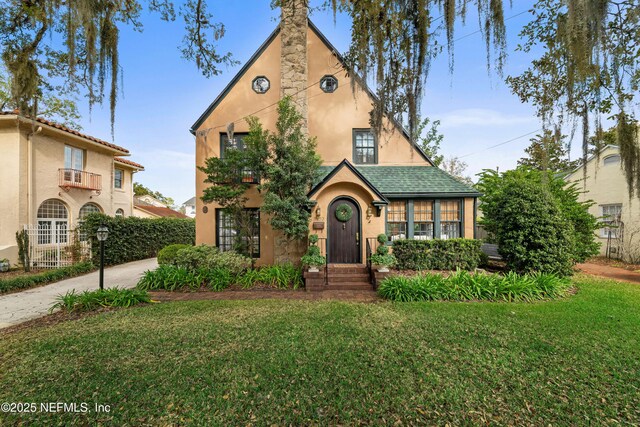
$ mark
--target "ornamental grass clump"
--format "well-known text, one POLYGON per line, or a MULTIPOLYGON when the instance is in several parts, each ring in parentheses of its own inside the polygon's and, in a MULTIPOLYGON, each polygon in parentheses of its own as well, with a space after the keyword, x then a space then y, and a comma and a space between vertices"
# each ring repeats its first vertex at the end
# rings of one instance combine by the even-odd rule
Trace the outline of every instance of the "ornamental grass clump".
POLYGON ((551 274, 540 273, 520 275, 514 272, 510 272, 505 275, 479 273, 475 274, 460 270, 447 277, 434 273, 420 274, 412 277, 402 276, 395 276, 384 279, 381 283, 378 292, 383 298, 401 302, 442 300, 447 301, 472 301, 476 300, 487 301, 526 302, 564 297, 570 287, 570 280, 551 274))
POLYGON ((102 290, 86 291, 79 293, 74 290, 68 292, 64 295, 59 295, 52 306, 50 310, 60 309, 68 312, 89 311, 105 307, 130 307, 139 304, 152 302, 146 290, 136 289, 129 289, 114 287, 102 290))

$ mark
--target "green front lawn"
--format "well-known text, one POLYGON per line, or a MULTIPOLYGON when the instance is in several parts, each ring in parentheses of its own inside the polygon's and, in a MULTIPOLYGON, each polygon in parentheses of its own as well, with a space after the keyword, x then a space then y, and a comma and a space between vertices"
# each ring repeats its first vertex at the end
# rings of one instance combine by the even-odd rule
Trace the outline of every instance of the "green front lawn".
POLYGON ((21 331, 0 338, 0 402, 85 402, 111 405, 109 414, 31 414, 13 415, 0 413, 0 423, 49 424, 182 425, 391 424, 401 420, 403 425, 419 424, 568 425, 640 424, 640 286, 580 278, 576 280, 580 292, 566 299, 536 303, 360 303, 264 300, 175 302, 109 312, 48 327, 21 331))

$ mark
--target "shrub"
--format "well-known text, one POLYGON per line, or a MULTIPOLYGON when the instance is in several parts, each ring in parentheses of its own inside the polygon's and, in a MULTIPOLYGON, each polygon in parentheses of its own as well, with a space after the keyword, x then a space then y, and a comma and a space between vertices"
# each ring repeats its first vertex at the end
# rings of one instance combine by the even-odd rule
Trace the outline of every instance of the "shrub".
POLYGON ((206 245, 199 245, 185 248, 178 250, 175 259, 175 265, 181 267, 193 270, 204 269, 226 269, 231 275, 236 276, 249 268, 251 264, 251 259, 245 256, 232 251, 221 252, 218 248, 206 245))
POLYGON ((401 270, 472 270, 478 267, 482 259, 481 242, 481 241, 461 238, 457 239, 448 239, 418 240, 404 239, 393 241, 393 253, 397 261, 395 266, 401 270))
POLYGON ((310 246, 309 244, 306 254, 301 257, 301 264, 306 267, 314 266, 323 266, 326 262, 326 257, 321 255, 320 248, 316 245, 319 239, 317 235, 311 234, 309 237, 310 246))
POLYGON ((528 173, 506 173, 501 177, 485 174, 482 179, 486 181, 484 188, 488 188, 488 192, 484 197, 482 206, 488 230, 494 233, 499 247, 499 252, 505 260, 508 269, 521 273, 543 272, 567 276, 573 273, 572 266, 576 258, 576 247, 574 237, 574 227, 563 212, 559 202, 546 185, 533 179, 527 179, 528 173))
POLYGON ((494 171, 486 171, 482 174, 478 187, 483 194, 481 206, 484 215, 481 223, 495 239, 501 254, 507 263, 507 267, 518 272, 529 272, 538 271, 568 275, 572 274, 572 265, 598 253, 599 244, 595 240, 594 231, 599 227, 596 218, 587 211, 593 205, 592 201, 582 202, 578 201, 579 194, 576 185, 569 185, 560 177, 548 172, 519 168, 499 174, 494 171))
POLYGON ((249 270, 237 277, 236 283, 240 285, 243 289, 248 289, 258 284, 262 284, 279 289, 298 289, 303 285, 301 269, 289 263, 270 266, 265 266, 258 269, 253 269, 249 270))
POLYGON ((193 245, 195 241, 195 221, 191 219, 165 218, 152 219, 135 217, 117 218, 98 213, 92 213, 85 218, 80 230, 91 238, 93 262, 98 265, 100 256, 99 243, 95 236, 98 227, 103 223, 109 230, 109 236, 105 243, 105 264, 112 265, 148 258, 155 257, 161 249, 171 244, 186 244, 193 245))
POLYGON ((0 293, 8 292, 13 290, 24 289, 46 284, 87 273, 94 269, 92 262, 83 262, 74 265, 45 271, 41 273, 24 276, 20 276, 7 279, 0 279, 0 293))
POLYGON ((178 251, 185 248, 191 247, 191 245, 183 244, 173 244, 165 247, 159 251, 157 259, 158 259, 158 264, 162 265, 167 264, 175 265, 176 257, 178 251))
POLYGON ((157 269, 145 272, 136 287, 142 290, 162 290, 171 291, 198 290, 205 286, 215 291, 219 291, 224 289, 233 283, 233 276, 226 268, 199 268, 193 269, 171 265, 161 265, 157 269))
POLYGON ((137 304, 152 302, 146 291, 137 289, 129 289, 113 287, 108 289, 89 291, 78 293, 74 290, 68 292, 64 295, 58 296, 51 308, 51 312, 55 309, 61 309, 69 312, 78 311, 89 311, 104 307, 130 307, 137 304))
POLYGON ((388 238, 386 234, 382 233, 377 236, 377 241, 381 244, 385 244, 388 240, 388 238))
POLYGON ((571 285, 568 280, 555 275, 545 274, 519 275, 514 272, 510 272, 505 275, 471 274, 465 271, 458 271, 447 278, 434 273, 416 275, 412 277, 398 276, 388 277, 381 282, 378 292, 383 298, 401 302, 441 300, 464 301, 478 300, 495 301, 506 301, 510 302, 523 301, 527 302, 564 296, 571 285))
POLYGON ((317 234, 311 234, 309 237, 309 243, 313 244, 311 245, 316 245, 319 240, 319 238, 317 234))

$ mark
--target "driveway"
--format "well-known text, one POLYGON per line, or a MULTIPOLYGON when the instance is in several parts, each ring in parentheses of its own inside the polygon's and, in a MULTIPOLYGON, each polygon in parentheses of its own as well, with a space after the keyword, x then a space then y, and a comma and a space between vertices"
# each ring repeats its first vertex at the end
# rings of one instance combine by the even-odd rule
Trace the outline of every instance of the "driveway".
MULTIPOLYGON (((95 271, 86 275, 63 280, 52 284, 6 295, 0 295, 0 329, 4 328, 46 315, 58 295, 64 294, 71 290, 81 291, 98 289, 99 283, 99 272, 95 271)), ((156 257, 106 268, 104 272, 104 284, 105 288, 114 286, 131 288, 135 286, 143 272, 157 267, 156 257)))

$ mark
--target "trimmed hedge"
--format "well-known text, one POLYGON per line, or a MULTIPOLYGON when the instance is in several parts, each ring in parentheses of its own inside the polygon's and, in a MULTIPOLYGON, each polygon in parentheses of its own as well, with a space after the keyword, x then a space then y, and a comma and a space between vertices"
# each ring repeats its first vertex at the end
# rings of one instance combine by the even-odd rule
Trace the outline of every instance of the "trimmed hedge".
POLYGON ((74 265, 45 271, 41 273, 23 276, 14 277, 9 279, 0 279, 0 294, 15 290, 29 288, 54 282, 90 272, 95 269, 91 262, 83 262, 74 265))
POLYGON ((481 248, 482 242, 478 240, 459 238, 455 239, 412 240, 408 239, 397 240, 393 242, 393 254, 396 258, 396 268, 400 270, 473 270, 481 264, 483 258, 481 248))
POLYGON ((195 241, 195 220, 191 219, 165 218, 152 219, 135 217, 117 218, 94 212, 86 217, 82 226, 82 231, 91 238, 93 263, 98 265, 100 260, 100 245, 95 236, 99 225, 104 224, 109 230, 109 235, 105 243, 105 265, 111 265, 121 264, 132 261, 155 257, 162 248, 172 244, 184 244, 193 245, 195 241))

